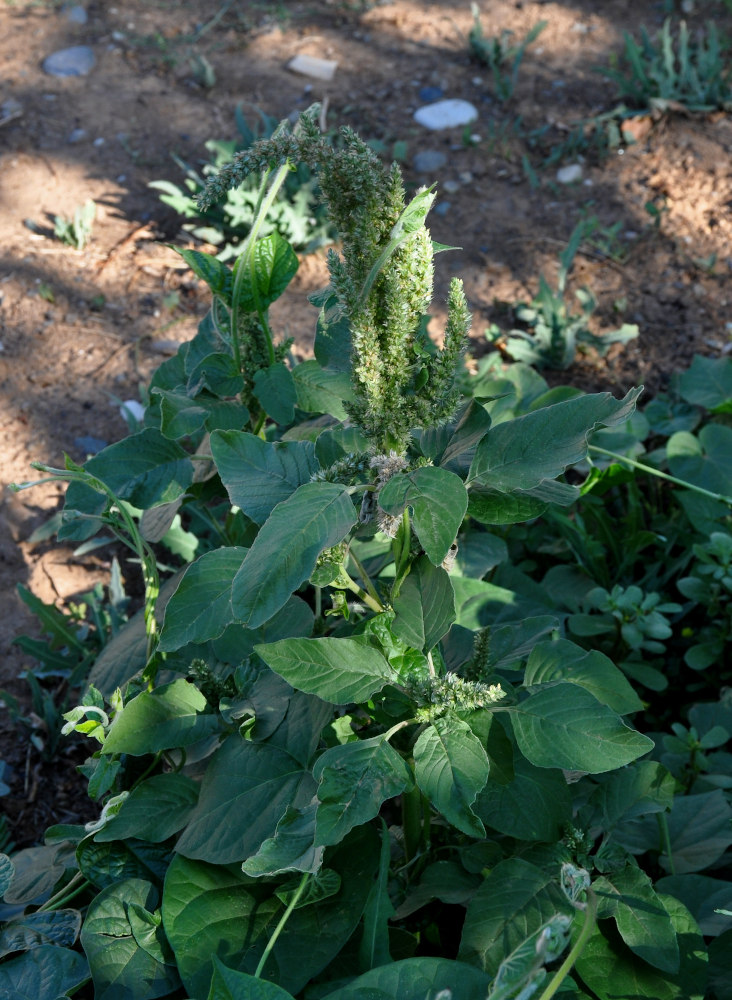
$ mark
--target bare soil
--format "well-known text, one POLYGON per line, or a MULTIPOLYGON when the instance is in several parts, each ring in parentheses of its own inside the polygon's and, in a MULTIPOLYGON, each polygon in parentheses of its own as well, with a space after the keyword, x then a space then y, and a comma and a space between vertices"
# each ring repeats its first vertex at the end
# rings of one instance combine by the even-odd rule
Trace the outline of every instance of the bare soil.
MULTIPOLYGON (((318 100, 326 103, 328 128, 348 125, 391 150, 395 141, 406 142, 405 177, 410 185, 436 182, 441 207, 430 219, 434 239, 462 248, 437 258, 435 329, 439 331, 448 281, 462 275, 473 312, 474 356, 488 350, 483 332, 491 321, 506 322, 506 304, 535 295, 540 272, 554 280, 559 255, 581 214, 597 215, 605 228, 621 222, 618 239, 609 249, 585 248, 576 259, 571 287, 588 286, 600 302, 593 326, 598 335, 627 321, 639 324, 640 338, 600 359, 591 352, 552 380, 619 392, 642 382, 653 395, 697 353, 716 356, 729 347, 727 283, 732 265, 732 119, 723 113, 692 115, 682 109, 637 119, 637 143, 620 146, 603 159, 586 152, 579 183, 558 184, 555 166, 542 168, 541 159, 581 121, 617 105, 613 84, 595 71, 622 47, 622 32, 661 26, 665 4, 633 0, 481 0, 484 34, 511 30, 519 40, 542 18, 549 23, 525 57, 514 96, 503 105, 494 97, 489 70, 471 59, 467 39, 472 19, 468 1, 404 0, 374 4, 329 0, 258 2, 251 0, 122 0, 86 3, 87 23, 74 24, 67 7, 50 0, 2 0, 0 12, 0 445, 2 486, 32 477, 31 460, 60 465, 65 451, 79 462, 86 457, 84 435, 112 442, 127 433, 118 401, 135 398, 157 365, 193 332, 208 307, 207 293, 164 242, 186 241, 177 216, 161 204, 149 181, 182 179, 171 152, 196 165, 206 160, 205 140, 235 137, 234 110, 240 102, 284 118, 318 100), (480 118, 468 128, 429 133, 412 119, 425 87, 474 102, 480 118), (90 198, 98 205, 91 244, 78 252, 53 238, 53 216, 68 215, 90 198), (42 60, 57 49, 90 44, 97 62, 88 76, 62 79, 43 73, 42 60), (300 53, 338 61, 335 77, 328 84, 293 74, 286 64, 300 53), (446 165, 429 177, 415 172, 414 156, 427 148, 445 153, 446 165), (209 90, 196 79, 193 57, 205 56, 216 75, 209 90), (527 143, 527 132, 547 127, 543 151, 527 143), (661 213, 657 227, 645 207, 651 201, 661 213)), ((29 537, 60 507, 60 490, 48 485, 0 499, 0 685, 19 696, 27 689, 19 674, 31 663, 10 641, 36 626, 14 590, 18 582, 59 606, 108 578, 111 554, 105 549, 81 557, 52 543, 30 544, 29 537)), ((12 794, 3 800, 16 844, 31 843, 49 822, 84 817, 65 759, 44 766, 0 706, 0 756, 15 767, 12 794)), ((277 318, 301 357, 310 351, 315 316, 304 295, 326 284, 324 257, 306 257, 277 318)), ((721 31, 732 32, 732 18, 721 3, 698 1, 694 24, 712 15, 721 31)), ((124 575, 132 582, 136 569, 124 562, 124 575)))

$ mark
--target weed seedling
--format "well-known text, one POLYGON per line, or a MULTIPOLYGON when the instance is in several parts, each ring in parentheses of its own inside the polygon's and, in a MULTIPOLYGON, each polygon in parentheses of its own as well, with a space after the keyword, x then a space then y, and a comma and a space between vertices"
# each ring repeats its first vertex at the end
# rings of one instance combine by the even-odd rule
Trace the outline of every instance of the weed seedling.
POLYGON ((496 97, 503 104, 512 97, 516 87, 520 68, 527 48, 537 39, 548 23, 545 19, 537 23, 520 42, 513 42, 513 32, 504 29, 499 36, 493 37, 484 36, 477 3, 471 6, 474 23, 469 35, 469 42, 471 54, 490 69, 496 97))
POLYGON ((60 216, 54 216, 54 235, 65 244, 79 250, 84 249, 91 238, 93 222, 96 216, 96 204, 91 199, 75 210, 71 219, 60 216))

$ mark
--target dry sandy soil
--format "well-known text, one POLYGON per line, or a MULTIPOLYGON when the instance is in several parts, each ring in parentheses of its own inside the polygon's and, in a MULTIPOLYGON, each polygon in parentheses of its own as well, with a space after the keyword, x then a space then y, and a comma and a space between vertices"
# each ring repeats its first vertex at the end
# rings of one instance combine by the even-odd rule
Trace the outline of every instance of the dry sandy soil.
MULTIPOLYGON (((557 184, 557 166, 540 166, 552 147, 566 140, 575 124, 617 106, 615 86, 595 70, 622 49, 622 31, 658 30, 668 5, 644 0, 483 0, 479 4, 486 36, 510 29, 519 40, 542 18, 549 23, 525 56, 515 94, 505 105, 495 99, 489 70, 471 59, 467 39, 472 19, 468 0, 395 0, 390 2, 211 0, 124 0, 86 3, 87 23, 76 25, 65 5, 47 0, 1 0, 0 10, 0 486, 29 478, 31 460, 61 465, 64 451, 81 462, 86 434, 112 442, 127 432, 116 401, 139 397, 139 387, 178 342, 191 336, 208 305, 206 292, 164 242, 180 238, 179 220, 147 185, 154 179, 182 180, 171 152, 194 164, 204 161, 206 139, 235 137, 234 110, 242 102, 283 118, 317 100, 327 101, 327 127, 349 125, 391 150, 394 141, 406 142, 405 177, 411 185, 436 182, 441 207, 431 223, 434 239, 463 249, 438 257, 436 323, 450 276, 462 275, 474 315, 474 355, 485 352, 487 323, 506 320, 506 304, 535 295, 540 272, 555 278, 558 256, 581 214, 595 214, 605 228, 621 223, 612 250, 586 246, 576 259, 572 284, 589 286, 599 301, 593 330, 601 334, 625 321, 639 324, 640 337, 603 360, 588 354, 554 380, 619 392, 642 381, 654 394, 697 353, 717 356, 729 346, 727 286, 732 265, 732 119, 722 113, 690 115, 682 109, 637 120, 637 143, 612 150, 605 159, 586 152, 580 182, 557 184), (428 132, 412 119, 425 87, 475 103, 480 117, 469 129, 428 132), (90 198, 98 205, 91 244, 79 252, 53 238, 53 216, 68 215, 90 198), (56 50, 81 43, 92 47, 97 63, 87 76, 61 79, 43 72, 42 60, 56 50), (289 72, 288 60, 300 53, 339 61, 333 82, 324 83, 289 72), (445 165, 429 177, 414 171, 414 156, 427 149, 445 153, 445 165), (197 83, 193 60, 204 55, 216 75, 212 88, 197 83), (527 133, 544 128, 543 146, 529 145, 527 133), (644 206, 650 201, 662 212, 658 227, 644 206)), ((109 578, 108 550, 81 557, 47 542, 32 546, 28 538, 59 507, 59 489, 47 486, 0 499, 0 684, 19 695, 26 687, 17 675, 29 661, 9 644, 17 633, 35 628, 14 588, 21 582, 45 600, 60 603, 109 578)), ((0 707, 0 755, 15 766, 13 794, 4 800, 17 844, 28 843, 49 820, 73 818, 75 793, 56 768, 41 764, 0 707)), ((303 296, 326 283, 323 257, 307 257, 278 316, 283 330, 296 338, 296 354, 308 354, 315 314, 303 296)), ((712 16, 721 31, 732 32, 732 16, 721 2, 698 0, 689 17, 695 26, 712 16)), ((122 567, 132 581, 135 567, 122 567)))

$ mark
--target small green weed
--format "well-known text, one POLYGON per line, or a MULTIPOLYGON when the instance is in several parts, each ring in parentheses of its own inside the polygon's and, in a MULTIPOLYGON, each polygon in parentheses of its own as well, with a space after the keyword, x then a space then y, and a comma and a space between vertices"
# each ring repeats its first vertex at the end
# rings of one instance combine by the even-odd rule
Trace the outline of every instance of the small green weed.
POLYGON ((640 43, 626 32, 624 36, 625 47, 621 58, 613 57, 610 67, 601 71, 616 83, 620 98, 636 108, 667 110, 679 104, 692 111, 706 111, 732 108, 732 69, 727 52, 713 21, 707 22, 706 27, 692 35, 685 21, 680 21, 677 32, 672 31, 672 19, 667 17, 656 41, 652 41, 646 29, 642 28, 640 43))
POLYGON ((65 244, 79 250, 84 249, 91 238, 93 223, 96 217, 96 205, 93 200, 89 200, 76 209, 72 217, 68 218, 61 216, 54 216, 54 235, 65 244))
POLYGON ((503 30, 499 36, 491 37, 484 37, 478 4, 471 4, 474 23, 469 35, 469 45, 472 56, 490 69, 496 98, 503 103, 511 99, 516 87, 520 68, 527 48, 537 39, 549 22, 543 20, 538 22, 520 42, 513 42, 513 31, 503 30))

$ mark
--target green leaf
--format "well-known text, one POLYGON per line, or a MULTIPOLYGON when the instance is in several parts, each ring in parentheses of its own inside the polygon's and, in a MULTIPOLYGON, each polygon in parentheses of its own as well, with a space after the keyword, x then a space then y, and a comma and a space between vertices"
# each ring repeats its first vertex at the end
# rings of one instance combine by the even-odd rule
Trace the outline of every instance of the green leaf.
POLYGON ((244 312, 257 312, 265 309, 282 294, 298 269, 299 263, 297 256, 287 240, 275 231, 269 235, 257 240, 249 253, 244 253, 238 260, 234 270, 235 283, 242 279, 238 289, 238 306, 244 312))
POLYGON ((434 566, 426 556, 422 556, 413 563, 407 576, 401 586, 398 597, 393 598, 393 607, 396 614, 392 624, 393 632, 411 647, 429 652, 448 631, 455 619, 455 594, 449 576, 443 568, 434 566))
MULTIPOLYGON (((14 869, 12 881, 4 894, 5 902, 11 904, 26 904, 43 897, 48 897, 68 866, 73 863, 73 856, 68 858, 68 845, 51 844, 25 849, 14 853, 11 863, 14 869)), ((7 864, 5 870, 7 875, 7 864)))
POLYGON ((706 994, 707 958, 703 940, 695 923, 683 905, 669 896, 658 896, 668 913, 678 937, 680 956, 680 968, 677 974, 664 973, 641 961, 627 947, 612 926, 596 929, 587 942, 575 965, 576 971, 586 985, 601 1000, 703 1000, 706 994))
POLYGON ((319 783, 317 793, 319 801, 316 817, 316 844, 327 845, 339 843, 353 828, 367 822, 378 815, 383 802, 413 788, 414 783, 410 769, 400 755, 393 749, 383 735, 330 748, 316 761, 312 774, 319 783))
POLYGON ((15 871, 15 867, 11 859, 3 852, 0 856, 0 898, 4 897, 13 880, 15 871))
POLYGON ((173 501, 183 494, 193 481, 193 465, 184 449, 176 443, 165 438, 158 430, 148 428, 109 446, 88 461, 85 466, 87 473, 101 480, 117 497, 143 510, 173 501))
POLYGON ((51 945, 44 945, 0 965, 0 996, 9 1000, 57 1000, 65 994, 72 995, 89 977, 89 969, 85 958, 77 952, 51 945))
POLYGON ((278 824, 273 836, 263 841, 258 851, 243 863, 242 869, 245 874, 255 877, 280 874, 293 871, 316 873, 321 867, 325 848, 315 846, 316 813, 317 803, 313 801, 301 809, 288 808, 278 824))
POLYGON ((250 628, 255 628, 267 621, 285 604, 295 589, 311 576, 320 551, 338 543, 347 535, 357 518, 355 508, 345 488, 336 484, 321 482, 304 484, 290 497, 276 506, 258 534, 233 582, 232 603, 235 619, 250 628))
POLYGON ((732 881, 726 881, 706 875, 694 874, 665 876, 656 883, 656 891, 672 895, 685 905, 699 925, 700 930, 705 936, 715 937, 732 930, 732 916, 719 911, 732 911, 732 881))
POLYGON ((96 842, 100 843, 131 838, 137 838, 154 843, 162 843, 184 827, 198 799, 199 783, 181 774, 165 773, 152 776, 134 787, 120 809, 95 836, 96 842))
POLYGON ((415 774, 417 784, 433 805, 451 823, 464 833, 474 837, 485 837, 484 826, 471 807, 485 785, 489 775, 489 761, 484 749, 467 724, 456 718, 436 718, 420 736, 414 748, 415 774))
POLYGON ((477 966, 492 975, 496 973, 505 956, 557 914, 573 914, 573 908, 559 886, 552 877, 536 866, 522 859, 512 858, 495 864, 468 905, 459 951, 458 958, 477 966))
POLYGON ((670 472, 675 476, 707 490, 729 496, 732 492, 732 427, 715 423, 709 423, 700 430, 697 436, 687 432, 676 432, 667 442, 666 450, 670 472))
POLYGON ((292 995, 275 984, 271 982, 228 968, 214 954, 213 959, 213 973, 210 989, 207 1000, 293 1000, 292 995))
POLYGON ((382 966, 390 964, 392 960, 389 944, 389 931, 388 922, 393 916, 395 911, 388 892, 391 857, 391 843, 390 834, 382 818, 380 863, 377 879, 372 885, 363 916, 363 934, 359 948, 359 967, 366 971, 382 966))
POLYGON ((424 872, 417 887, 411 890, 405 900, 399 907, 395 914, 396 919, 403 919, 415 912, 435 899, 447 904, 466 905, 482 882, 482 877, 468 872, 457 861, 437 861, 429 866, 424 872))
POLYGON ((495 525, 512 524, 534 519, 546 511, 548 503, 525 494, 507 494, 494 490, 471 488, 469 492, 468 515, 480 523, 495 525))
POLYGON ((475 812, 487 826, 509 836, 522 840, 551 843, 559 839, 572 816, 572 795, 561 770, 536 767, 520 755, 516 755, 513 762, 514 778, 507 784, 500 784, 490 778, 484 789, 480 792, 473 808, 475 812))
POLYGON ((679 376, 679 392, 684 399, 693 404, 713 412, 729 412, 732 408, 732 359, 728 357, 712 358, 695 355, 690 368, 679 376))
POLYGON ((167 438, 173 440, 192 435, 203 426, 208 414, 208 409, 189 396, 155 387, 153 391, 160 399, 161 432, 167 438))
POLYGON ((170 849, 164 845, 156 845, 143 841, 132 839, 107 843, 99 843, 89 837, 79 843, 76 853, 78 865, 83 875, 99 889, 105 889, 113 886, 125 879, 140 879, 146 883, 152 882, 162 884, 171 856, 170 849))
POLYGON ((475 447, 491 426, 491 419, 484 407, 473 398, 467 405, 463 411, 446 446, 439 459, 439 464, 444 467, 460 458, 467 462, 472 457, 475 447))
POLYGON ((385 684, 397 680, 398 676, 381 653, 365 637, 340 638, 328 637, 317 639, 292 638, 254 647, 257 653, 269 667, 295 688, 317 696, 325 701, 335 704, 364 701, 383 688, 385 684))
POLYGON ((74 947, 81 925, 81 915, 79 911, 70 909, 62 909, 53 911, 38 911, 18 916, 8 921, 0 932, 0 958, 15 951, 27 951, 47 945, 61 947, 74 947))
POLYGON ((298 487, 308 482, 319 466, 314 453, 314 446, 309 442, 267 442, 250 433, 242 431, 217 431, 210 436, 211 451, 221 479, 232 504, 237 506, 258 525, 262 525, 277 504, 291 496, 298 487))
POLYGON ((276 423, 286 425, 294 420, 297 395, 292 373, 283 362, 279 362, 258 370, 255 375, 253 393, 264 410, 276 423))
POLYGON ((239 395, 244 385, 243 378, 232 356, 227 353, 215 352, 206 355, 200 359, 190 372, 186 388, 187 393, 195 397, 204 389, 221 398, 239 395))
POLYGON ((559 683, 530 695, 527 699, 508 709, 519 747, 528 760, 540 767, 551 767, 599 773, 616 769, 647 753, 654 745, 652 740, 631 729, 610 709, 600 703, 590 692, 575 684, 559 683))
POLYGON ((443 562, 456 537, 466 511, 468 499, 462 480, 455 474, 436 467, 423 467, 408 473, 398 473, 389 480, 379 493, 379 506, 390 515, 399 516, 406 506, 411 506, 414 512, 413 523, 419 540, 431 562, 438 566, 443 562))
POLYGON ((299 597, 293 595, 278 614, 256 629, 249 629, 237 624, 229 625, 221 636, 212 642, 212 647, 217 657, 224 662, 236 665, 252 653, 256 644, 271 642, 284 638, 309 636, 313 630, 314 618, 313 612, 309 605, 299 597))
POLYGON ((194 250, 180 248, 172 244, 168 244, 169 248, 178 253, 185 261, 197 277, 203 280, 208 286, 214 295, 218 295, 229 305, 231 304, 232 276, 230 268, 221 262, 214 256, 194 250))
POLYGON ((667 870, 680 874, 699 871, 714 863, 732 843, 732 809, 723 790, 718 789, 711 792, 694 795, 676 796, 668 820, 669 837, 673 864, 665 854, 660 857, 661 865, 667 870))
POLYGON ((136 941, 131 924, 129 909, 133 903, 150 912, 157 906, 159 898, 158 891, 150 883, 137 879, 125 879, 101 892, 90 904, 81 934, 81 942, 88 959, 94 983, 95 1000, 140 1000, 140 984, 144 983, 145 997, 151 1000, 168 995, 181 984, 175 966, 158 961, 136 941))
POLYGON ((177 851, 187 857, 222 865, 245 860, 258 851, 264 840, 273 836, 289 805, 302 801, 300 797, 315 790, 312 778, 300 762, 284 749, 264 743, 254 743, 243 739, 237 732, 227 738, 211 759, 203 779, 198 803, 176 846, 177 851))
POLYGON ((560 639, 552 642, 540 642, 533 648, 528 660, 523 682, 527 687, 558 681, 565 681, 584 687, 601 702, 620 715, 641 710, 643 705, 623 673, 602 652, 588 651, 567 640, 560 639))
POLYGON ((420 957, 406 959, 389 965, 376 968, 358 977, 347 985, 327 994, 324 1000, 424 1000, 429 997, 453 997, 458 1000, 485 1000, 490 984, 490 977, 472 966, 444 958, 420 957))
POLYGON ((621 818, 630 819, 641 815, 664 812, 670 809, 674 801, 675 781, 672 775, 660 764, 653 761, 637 761, 633 766, 609 774, 593 795, 591 802, 596 803, 602 817, 602 827, 606 830, 612 829, 621 818))
POLYGON ((642 959, 663 972, 675 973, 679 971, 680 960, 677 936, 669 915, 653 889, 651 881, 647 875, 634 865, 627 865, 624 869, 599 878, 593 884, 593 889, 600 898, 604 916, 611 915, 625 944, 642 959))
POLYGON ((231 603, 232 583, 242 564, 248 551, 245 547, 229 546, 207 552, 187 567, 167 605, 158 647, 161 652, 172 652, 190 643, 201 643, 221 636, 226 627, 234 621, 231 603))
POLYGON ((293 375, 297 397, 297 407, 307 412, 329 414, 339 420, 346 420, 348 415, 343 403, 353 401, 354 397, 353 389, 348 372, 321 368, 316 360, 307 360, 296 365, 293 375))
POLYGON ((142 755, 190 745, 219 731, 220 723, 217 716, 206 712, 208 702, 195 685, 181 678, 155 689, 152 693, 142 692, 126 704, 122 712, 115 717, 102 749, 104 754, 123 753, 142 755))
MULTIPOLYGON (((339 308, 337 296, 331 292, 322 304, 317 322, 314 346, 314 354, 318 364, 323 368, 349 373, 351 366, 351 331, 348 319, 339 308)), ((312 302, 318 306, 321 302, 312 302)))
POLYGON ((479 443, 469 474, 468 482, 476 482, 501 493, 533 490, 564 472, 566 468, 581 461, 586 457, 589 436, 599 425, 610 426, 626 421, 633 411, 641 389, 633 389, 621 400, 617 400, 609 393, 585 395, 557 403, 492 427, 479 443))

